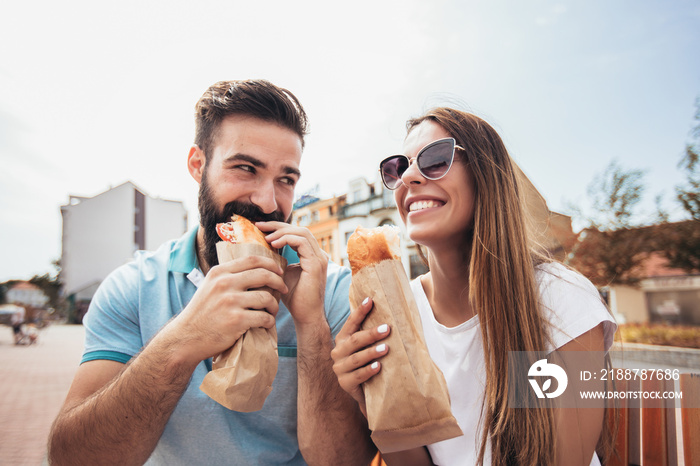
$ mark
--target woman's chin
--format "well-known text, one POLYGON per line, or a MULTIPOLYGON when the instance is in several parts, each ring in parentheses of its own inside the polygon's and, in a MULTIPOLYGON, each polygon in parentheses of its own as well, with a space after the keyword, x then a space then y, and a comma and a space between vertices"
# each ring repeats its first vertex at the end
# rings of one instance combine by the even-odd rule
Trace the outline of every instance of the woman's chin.
POLYGON ((410 239, 414 242, 420 245, 428 247, 430 244, 436 240, 436 233, 435 229, 430 226, 426 225, 410 225, 410 223, 407 227, 407 233, 410 239))

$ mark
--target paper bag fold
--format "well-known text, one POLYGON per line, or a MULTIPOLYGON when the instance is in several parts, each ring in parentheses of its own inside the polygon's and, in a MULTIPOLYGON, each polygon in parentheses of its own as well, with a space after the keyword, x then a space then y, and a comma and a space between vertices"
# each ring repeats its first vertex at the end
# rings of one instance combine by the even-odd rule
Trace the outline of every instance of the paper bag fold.
POLYGON ((390 348, 388 354, 382 358, 382 368, 380 372, 363 384, 369 427, 372 431, 372 439, 381 452, 388 453, 426 445, 463 435, 451 411, 448 389, 443 374, 430 357, 425 343, 418 309, 410 288, 410 284, 400 260, 384 260, 375 265, 364 267, 353 275, 350 293, 351 305, 356 308, 367 295, 374 300, 374 308, 363 323, 363 329, 372 328, 388 322, 392 331, 385 341, 390 348))
MULTIPOLYGON (((199 388, 212 399, 229 409, 241 412, 250 412, 260 410, 272 389, 272 384, 276 375, 278 365, 277 336, 276 327, 270 329, 260 328, 251 328, 239 338, 233 346, 213 359, 212 370, 205 377, 199 388)), ((287 261, 282 257, 258 244, 219 242, 217 246, 217 254, 220 263, 252 255, 260 255, 272 258, 284 269, 287 261)), ((280 295, 274 290, 273 294, 279 303, 280 295)))

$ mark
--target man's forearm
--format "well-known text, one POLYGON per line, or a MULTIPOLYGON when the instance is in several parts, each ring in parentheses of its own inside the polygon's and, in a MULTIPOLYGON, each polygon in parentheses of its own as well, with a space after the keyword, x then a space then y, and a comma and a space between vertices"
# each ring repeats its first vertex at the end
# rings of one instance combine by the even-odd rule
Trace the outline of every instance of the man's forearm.
POLYGON ((367 423, 356 402, 340 386, 332 368, 333 363, 330 355, 333 345, 329 327, 325 324, 307 328, 297 328, 298 364, 298 436, 301 451, 308 464, 360 465, 369 464, 377 449, 370 440, 367 423))
POLYGON ((52 464, 121 464, 143 464, 151 454, 160 438, 167 422, 189 382, 193 369, 183 364, 165 347, 154 340, 111 381, 94 394, 76 404, 64 406, 53 427, 49 442, 49 457, 52 464))

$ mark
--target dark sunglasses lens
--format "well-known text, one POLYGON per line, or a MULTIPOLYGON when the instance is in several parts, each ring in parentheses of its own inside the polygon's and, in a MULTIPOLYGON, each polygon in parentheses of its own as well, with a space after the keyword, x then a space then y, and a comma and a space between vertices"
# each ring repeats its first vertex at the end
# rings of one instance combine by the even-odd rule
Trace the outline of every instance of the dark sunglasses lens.
POLYGON ((450 168, 454 152, 454 144, 450 141, 444 141, 431 146, 424 150, 419 156, 417 161, 419 169, 426 178, 433 179, 438 179, 444 176, 450 168))
POLYGON ((381 174, 385 185, 390 189, 394 189, 399 185, 401 177, 408 167, 408 162, 406 158, 402 156, 397 156, 386 159, 381 166, 381 174))

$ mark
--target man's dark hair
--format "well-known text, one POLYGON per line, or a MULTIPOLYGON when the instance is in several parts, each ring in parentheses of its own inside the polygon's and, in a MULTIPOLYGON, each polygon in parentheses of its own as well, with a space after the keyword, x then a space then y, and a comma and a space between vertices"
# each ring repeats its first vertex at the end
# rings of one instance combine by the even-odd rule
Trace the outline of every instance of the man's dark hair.
POLYGON ((264 121, 278 124, 295 132, 301 139, 303 148, 304 137, 307 133, 308 124, 307 115, 298 100, 292 93, 265 80, 234 80, 217 82, 204 93, 195 106, 195 143, 203 150, 207 161, 214 146, 222 120, 231 115, 238 115, 254 117, 264 121))

